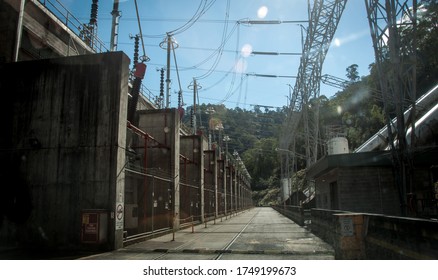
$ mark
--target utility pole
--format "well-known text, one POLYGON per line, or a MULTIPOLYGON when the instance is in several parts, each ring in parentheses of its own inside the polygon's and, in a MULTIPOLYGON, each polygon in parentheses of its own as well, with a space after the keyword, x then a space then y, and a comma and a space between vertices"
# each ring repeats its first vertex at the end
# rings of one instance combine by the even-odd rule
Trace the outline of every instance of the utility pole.
POLYGON ((167 50, 167 59, 166 63, 167 67, 166 72, 166 108, 170 108, 170 86, 171 82, 170 75, 170 61, 171 51, 177 48, 179 46, 178 45, 174 38, 173 38, 171 33, 167 33, 167 35, 165 39, 160 43, 160 47, 167 50))
POLYGON ((188 86, 188 88, 193 90, 193 106, 191 112, 191 126, 193 130, 193 134, 196 134, 197 130, 197 122, 196 115, 197 109, 196 105, 197 95, 198 90, 202 88, 202 86, 197 82, 196 78, 193 78, 193 82, 188 86))
POLYGON ((112 19, 112 27, 111 32, 110 47, 110 51, 115 51, 117 50, 118 36, 119 20, 121 16, 121 13, 118 8, 119 8, 119 0, 114 0, 113 9, 112 13, 111 11, 112 19))

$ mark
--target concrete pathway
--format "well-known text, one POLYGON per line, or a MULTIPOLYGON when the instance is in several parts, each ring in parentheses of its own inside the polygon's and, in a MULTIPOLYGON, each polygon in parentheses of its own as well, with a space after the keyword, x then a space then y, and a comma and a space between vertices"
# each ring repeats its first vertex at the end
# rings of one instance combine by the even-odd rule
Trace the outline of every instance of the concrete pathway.
POLYGON ((236 260, 334 260, 334 251, 332 247, 311 233, 305 228, 299 226, 270 207, 260 207, 248 210, 231 217, 219 219, 207 223, 207 227, 203 224, 195 226, 192 234, 192 228, 188 228, 175 233, 173 241, 173 234, 169 234, 128 246, 118 250, 101 254, 85 257, 80 259, 119 260, 129 259, 144 260, 209 260, 213 259, 236 260))

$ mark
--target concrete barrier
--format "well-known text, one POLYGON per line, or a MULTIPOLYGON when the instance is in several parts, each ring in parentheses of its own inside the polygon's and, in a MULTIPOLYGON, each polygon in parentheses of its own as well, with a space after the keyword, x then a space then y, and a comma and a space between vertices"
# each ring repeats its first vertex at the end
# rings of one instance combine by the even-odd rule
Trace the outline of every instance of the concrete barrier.
POLYGON ((438 259, 438 221, 434 220, 389 216, 365 213, 352 213, 333 210, 317 209, 311 209, 311 232, 333 246, 335 250, 335 259, 342 259, 438 259))
POLYGON ((287 217, 296 223, 301 226, 305 226, 305 216, 304 209, 301 207, 289 205, 285 205, 281 206, 277 205, 271 207, 283 215, 287 217))

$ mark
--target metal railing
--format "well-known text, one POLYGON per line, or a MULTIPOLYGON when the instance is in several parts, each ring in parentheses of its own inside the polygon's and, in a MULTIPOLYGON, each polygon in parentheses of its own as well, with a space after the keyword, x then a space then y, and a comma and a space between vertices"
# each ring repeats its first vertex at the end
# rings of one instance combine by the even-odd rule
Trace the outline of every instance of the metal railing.
POLYGON ((41 4, 57 18, 61 22, 80 38, 97 53, 109 51, 102 40, 95 34, 87 24, 83 23, 79 20, 58 0, 33 0, 41 4), (85 40, 86 37, 89 40, 85 40))

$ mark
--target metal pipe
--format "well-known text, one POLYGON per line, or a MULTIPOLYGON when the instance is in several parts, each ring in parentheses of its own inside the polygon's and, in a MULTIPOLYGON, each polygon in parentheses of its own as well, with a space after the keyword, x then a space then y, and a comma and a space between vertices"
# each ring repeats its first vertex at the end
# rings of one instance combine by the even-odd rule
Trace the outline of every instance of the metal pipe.
POLYGON ((20 4, 19 17, 18 17, 16 42, 14 52, 13 62, 17 62, 18 60, 19 50, 21 46, 21 42, 23 25, 23 21, 25 4, 25 0, 21 0, 20 4))
POLYGON ((170 106, 170 82, 171 84, 170 75, 170 53, 172 45, 171 39, 171 35, 169 33, 167 36, 167 67, 166 86, 167 84, 166 91, 166 108, 169 108, 170 106))

